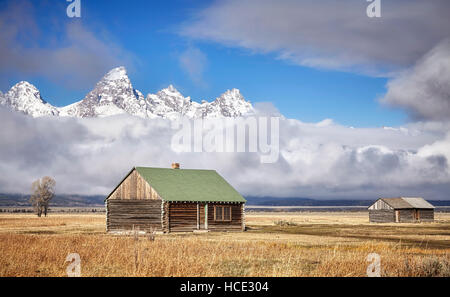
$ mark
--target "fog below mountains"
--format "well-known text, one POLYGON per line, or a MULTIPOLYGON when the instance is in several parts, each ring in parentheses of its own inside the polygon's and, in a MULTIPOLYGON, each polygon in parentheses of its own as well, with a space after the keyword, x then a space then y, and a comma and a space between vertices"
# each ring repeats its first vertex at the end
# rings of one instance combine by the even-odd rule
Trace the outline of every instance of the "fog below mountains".
POLYGON ((10 110, 0 109, 2 128, 0 132, 0 173, 0 193, 28 193, 32 181, 45 175, 55 177, 57 184, 57 193, 92 195, 107 195, 133 166, 169 167, 172 162, 179 162, 183 168, 215 169, 222 175, 244 196, 301 197, 325 199, 371 199, 382 196, 422 196, 428 199, 449 199, 450 187, 450 171, 448 165, 450 146, 449 125, 442 122, 419 122, 396 128, 355 128, 342 126, 327 120, 317 123, 310 123, 280 118, 279 158, 276 163, 261 164, 261 152, 223 153, 178 153, 173 151, 171 145, 172 136, 178 131, 173 129, 171 121, 162 119, 144 119, 127 115, 85 119, 52 117, 33 118, 10 110))

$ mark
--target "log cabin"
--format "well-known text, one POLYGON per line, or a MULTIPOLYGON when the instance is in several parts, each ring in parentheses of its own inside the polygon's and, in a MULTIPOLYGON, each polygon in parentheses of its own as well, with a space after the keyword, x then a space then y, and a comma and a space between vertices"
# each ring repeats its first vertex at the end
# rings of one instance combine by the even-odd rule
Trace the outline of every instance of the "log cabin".
POLYGON ((382 223, 387 222, 395 222, 399 223, 404 222, 430 222, 434 221, 434 206, 422 198, 420 197, 400 197, 396 198, 380 198, 368 208, 369 212, 369 221, 372 222, 382 223))
POLYGON ((245 231, 245 214, 244 207, 246 200, 222 177, 214 170, 180 169, 179 164, 175 163, 169 168, 134 167, 105 199, 107 232, 120 232, 138 229, 147 233, 149 230, 167 233, 171 232, 214 231, 245 231))

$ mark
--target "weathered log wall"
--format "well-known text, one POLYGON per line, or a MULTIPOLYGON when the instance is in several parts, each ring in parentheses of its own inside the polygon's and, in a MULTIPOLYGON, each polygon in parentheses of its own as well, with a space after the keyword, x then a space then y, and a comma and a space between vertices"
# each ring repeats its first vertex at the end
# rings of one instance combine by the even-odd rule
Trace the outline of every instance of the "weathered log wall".
POLYGON ((171 202, 169 205, 169 232, 191 232, 197 229, 197 203, 179 203, 171 202))
POLYGON ((395 212, 398 212, 398 218, 400 223, 423 222, 427 222, 434 221, 434 210, 430 209, 410 209, 388 210, 384 210, 380 209, 376 210, 369 210, 369 221, 372 222, 384 223, 387 222, 395 222, 395 212))
POLYGON ((421 209, 420 211, 419 209, 420 215, 419 220, 425 222, 430 222, 434 221, 434 210, 432 209, 421 209))
MULTIPOLYGON (((168 208, 168 217, 163 219, 168 221, 167 225, 169 228, 164 231, 175 232, 191 232, 198 229, 201 230, 205 230, 205 203, 198 203, 192 202, 188 203, 170 202, 168 208)), ((207 229, 211 231, 243 231, 244 227, 243 220, 243 214, 244 208, 242 203, 237 204, 208 203, 208 225, 207 229), (231 212, 232 220, 223 222, 214 220, 214 205, 225 206, 231 206, 231 212)))
POLYGON ((139 228, 139 230, 147 231, 152 228, 155 231, 162 231, 161 200, 139 200, 135 199, 133 200, 129 199, 125 200, 113 199, 109 199, 106 201, 107 213, 107 231, 113 231, 132 230, 134 225, 135 229, 139 228))
POLYGON ((395 214, 393 210, 381 209, 377 209, 379 210, 369 210, 369 221, 371 222, 380 223, 391 222, 395 222, 395 214))
POLYGON ((399 211, 398 209, 399 215, 399 222, 414 222, 416 221, 414 215, 414 209, 400 209, 399 211))

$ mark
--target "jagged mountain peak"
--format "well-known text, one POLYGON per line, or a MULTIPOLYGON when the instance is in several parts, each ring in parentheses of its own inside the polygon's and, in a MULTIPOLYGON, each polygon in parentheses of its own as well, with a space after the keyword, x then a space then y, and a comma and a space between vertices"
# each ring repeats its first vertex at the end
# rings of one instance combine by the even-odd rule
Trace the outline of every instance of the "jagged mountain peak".
POLYGON ((12 87, 11 88, 11 89, 26 88, 27 88, 38 91, 38 89, 32 84, 27 81, 21 81, 17 83, 12 87))
POLYGON ((74 104, 62 108, 62 115, 66 116, 85 117, 102 117, 126 113, 137 116, 143 117, 147 117, 147 112, 144 97, 142 93, 134 89, 128 77, 127 72, 124 66, 114 68, 110 71, 98 82, 93 90, 87 94, 84 99, 74 104))
POLYGON ((218 97, 206 107, 205 113, 206 111, 206 117, 210 118, 219 117, 237 117, 254 112, 253 108, 250 102, 245 100, 240 91, 241 90, 233 88, 233 89, 227 91, 218 97))
POLYGON ((225 92, 219 97, 217 98, 220 98, 232 100, 238 100, 245 101, 245 99, 241 93, 239 89, 234 88, 229 90, 228 90, 225 92))
POLYGON ((184 97, 181 92, 180 92, 171 84, 166 88, 162 89, 157 93, 164 94, 165 94, 169 96, 180 97, 184 97))
POLYGON ((33 117, 37 117, 51 115, 58 115, 58 111, 56 107, 53 106, 48 103, 42 98, 39 90, 32 84, 26 81, 21 81, 13 86, 0 100, 2 105, 9 106, 11 109, 32 115, 33 117))
POLYGON ((74 103, 60 108, 54 107, 43 100, 38 89, 30 83, 23 81, 18 83, 6 94, 0 96, 0 104, 36 117, 47 115, 54 115, 76 117, 104 117, 123 113, 144 118, 152 118, 159 117, 173 119, 181 116, 193 118, 238 117, 251 113, 253 109, 250 102, 246 101, 238 89, 230 89, 211 102, 203 100, 202 103, 193 102, 190 97, 184 97, 172 84, 154 94, 148 94, 146 98, 140 91, 133 88, 125 67, 121 66, 111 70, 102 77, 93 90, 89 92, 83 100, 74 103))
POLYGON ((236 88, 231 88, 233 89, 230 89, 223 93, 226 94, 237 96, 242 96, 240 90, 236 88))
POLYGON ((46 103, 42 98, 39 90, 32 84, 26 81, 21 81, 17 83, 9 90, 7 94, 11 95, 11 99, 15 98, 19 99, 23 99, 24 97, 25 96, 30 98, 32 97, 44 103, 46 103))
POLYGON ((164 89, 167 90, 171 92, 178 92, 178 90, 171 84, 166 88, 164 89))
POLYGON ((11 102, 30 101, 30 102, 35 101, 41 103, 47 103, 42 98, 39 90, 32 84, 26 81, 21 81, 13 86, 5 95, 11 102))
POLYGON ((111 70, 105 75, 103 77, 96 85, 93 91, 102 92, 107 93, 114 89, 122 89, 123 91, 132 92, 134 90, 131 82, 127 74, 126 68, 122 66, 115 68, 111 70))
POLYGON ((102 80, 113 81, 120 80, 124 79, 129 80, 126 68, 123 66, 119 66, 121 67, 117 67, 111 70, 104 76, 102 80))

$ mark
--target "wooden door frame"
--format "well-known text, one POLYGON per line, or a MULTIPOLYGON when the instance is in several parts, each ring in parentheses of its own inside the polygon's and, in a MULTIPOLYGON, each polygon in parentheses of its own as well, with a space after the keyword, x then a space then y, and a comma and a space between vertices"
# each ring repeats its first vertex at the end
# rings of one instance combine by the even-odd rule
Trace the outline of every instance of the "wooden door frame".
POLYGON ((205 203, 205 207, 204 205, 205 211, 205 230, 208 230, 208 203, 205 203))
POLYGON ((197 230, 201 229, 200 228, 200 205, 198 202, 196 206, 197 208, 197 213, 196 217, 197 221, 197 230))
POLYGON ((416 221, 420 221, 420 213, 419 209, 414 209, 414 220, 416 221))

